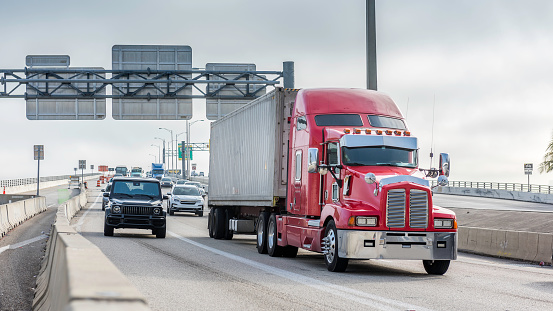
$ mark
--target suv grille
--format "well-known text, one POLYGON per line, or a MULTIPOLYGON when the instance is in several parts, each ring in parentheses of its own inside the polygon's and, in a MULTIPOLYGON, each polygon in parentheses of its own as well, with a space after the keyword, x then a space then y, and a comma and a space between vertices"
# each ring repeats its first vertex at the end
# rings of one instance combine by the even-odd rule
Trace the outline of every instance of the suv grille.
MULTIPOLYGON (((406 201, 406 189, 393 189, 388 191, 386 207, 386 219, 388 228, 402 228, 406 227, 406 208, 407 210, 406 201)), ((428 227, 428 195, 426 191, 413 189, 409 193, 409 225, 411 228, 424 229, 428 227)))
POLYGON ((150 207, 136 206, 122 206, 121 211, 122 214, 137 215, 148 215, 152 214, 152 208, 150 207))

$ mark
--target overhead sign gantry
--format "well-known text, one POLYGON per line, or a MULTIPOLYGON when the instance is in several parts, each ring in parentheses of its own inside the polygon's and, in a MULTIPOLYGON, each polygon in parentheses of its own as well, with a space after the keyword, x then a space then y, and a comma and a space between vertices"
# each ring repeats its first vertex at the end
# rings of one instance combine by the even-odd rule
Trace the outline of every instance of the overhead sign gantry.
POLYGON ((69 67, 69 57, 57 59, 51 55, 33 55, 28 67, 21 69, 0 69, 0 98, 22 98, 26 100, 26 115, 29 120, 103 120, 106 115, 106 99, 112 99, 112 117, 117 120, 187 120, 192 118, 192 98, 208 98, 207 108, 209 119, 217 119, 242 105, 264 94, 267 87, 279 85, 281 79, 285 88, 293 88, 293 62, 284 62, 282 71, 257 71, 254 64, 233 64, 207 63, 205 70, 192 68, 192 50, 189 46, 145 45, 115 45, 112 49, 112 70, 97 67, 77 68, 69 67), (25 92, 21 91, 25 85, 25 92))

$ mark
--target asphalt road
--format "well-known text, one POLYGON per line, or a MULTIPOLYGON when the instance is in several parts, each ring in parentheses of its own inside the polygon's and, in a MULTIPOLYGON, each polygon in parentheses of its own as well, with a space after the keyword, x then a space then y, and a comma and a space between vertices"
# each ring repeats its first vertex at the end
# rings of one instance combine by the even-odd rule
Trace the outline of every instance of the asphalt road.
MULTIPOLYGON (((274 258, 256 253, 254 235, 237 235, 230 241, 209 239, 207 232, 207 217, 198 217, 184 213, 168 217, 168 234, 166 239, 156 239, 149 230, 117 229, 113 237, 103 237, 103 214, 99 200, 79 213, 72 223, 114 263, 147 298, 152 309, 157 310, 417 310, 553 310, 553 268, 505 260, 461 254, 444 276, 431 276, 426 274, 420 261, 400 261, 386 260, 352 261, 346 273, 331 273, 326 270, 322 255, 301 250, 296 259, 274 258)), ((100 192, 96 189, 91 194, 96 197, 100 192)), ((94 196, 87 201, 94 202, 94 196)))
MULTIPOLYGON (((44 255, 47 239, 50 233, 51 226, 54 221, 58 205, 75 195, 79 194, 79 189, 68 190, 65 185, 40 190, 40 195, 46 197, 47 210, 22 223, 0 240, 0 310, 31 310, 37 276, 41 267, 41 260, 44 255)), ((24 194, 36 194, 35 190, 24 194)))

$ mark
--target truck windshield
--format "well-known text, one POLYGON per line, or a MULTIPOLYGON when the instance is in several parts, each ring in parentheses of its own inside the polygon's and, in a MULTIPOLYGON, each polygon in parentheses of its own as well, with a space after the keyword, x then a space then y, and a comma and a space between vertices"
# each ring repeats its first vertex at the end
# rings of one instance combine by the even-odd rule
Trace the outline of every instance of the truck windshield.
POLYGON ((163 174, 164 172, 164 170, 162 169, 156 169, 152 170, 152 173, 155 174, 163 174))
POLYGON ((342 161, 344 165, 355 166, 394 166, 414 168, 418 165, 417 160, 418 156, 417 150, 409 150, 383 146, 373 146, 369 147, 342 147, 342 161))
POLYGON ((117 181, 112 184, 111 195, 117 197, 134 197, 145 196, 149 197, 153 199, 161 199, 160 187, 158 183, 141 181, 117 181))

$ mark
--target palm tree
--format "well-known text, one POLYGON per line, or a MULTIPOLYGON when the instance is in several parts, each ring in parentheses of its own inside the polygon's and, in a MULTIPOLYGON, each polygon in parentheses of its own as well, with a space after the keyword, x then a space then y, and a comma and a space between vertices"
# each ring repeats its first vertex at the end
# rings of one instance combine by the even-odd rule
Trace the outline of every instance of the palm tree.
POLYGON ((546 152, 544 156, 544 160, 539 166, 539 172, 541 173, 545 172, 547 173, 553 171, 553 136, 552 134, 552 138, 547 147, 546 152))

